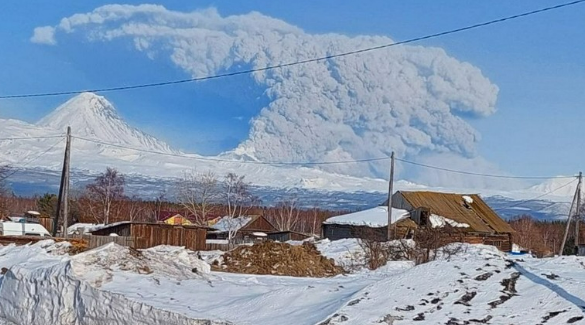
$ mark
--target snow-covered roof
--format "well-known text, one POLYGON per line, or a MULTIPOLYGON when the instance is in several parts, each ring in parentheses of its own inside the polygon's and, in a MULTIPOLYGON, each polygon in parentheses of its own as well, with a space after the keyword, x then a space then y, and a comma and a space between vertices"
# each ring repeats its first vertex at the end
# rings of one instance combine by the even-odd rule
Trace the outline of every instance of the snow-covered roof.
POLYGON ((92 231, 96 228, 100 226, 103 226, 103 224, 83 223, 77 223, 72 225, 67 228, 67 233, 69 234, 73 234, 78 231, 82 231, 80 230, 83 229, 83 233, 87 233, 92 231))
POLYGON ((113 223, 105 225, 105 224, 80 223, 77 223, 73 225, 68 227, 67 230, 68 234, 72 234, 79 229, 83 228, 84 233, 88 233, 106 228, 128 223, 131 223, 131 221, 121 221, 119 222, 113 223))
POLYGON ((253 217, 249 216, 242 216, 234 218, 228 216, 224 216, 215 223, 215 224, 211 227, 219 232, 236 231, 244 227, 254 219, 253 217))
MULTIPOLYGON (((327 219, 324 223, 329 224, 365 225, 375 227, 382 227, 388 225, 388 211, 386 206, 378 206, 378 207, 343 215, 338 216, 327 219)), ((407 210, 392 208, 392 223, 396 222, 409 216, 409 212, 407 210)))

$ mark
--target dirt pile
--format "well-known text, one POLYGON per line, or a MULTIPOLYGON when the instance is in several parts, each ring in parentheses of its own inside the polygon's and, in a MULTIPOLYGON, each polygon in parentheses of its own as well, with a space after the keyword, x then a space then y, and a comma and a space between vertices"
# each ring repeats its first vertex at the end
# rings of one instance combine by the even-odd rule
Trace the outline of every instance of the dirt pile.
POLYGON ((223 255, 223 265, 214 265, 215 270, 237 273, 277 275, 303 277, 329 277, 344 273, 342 268, 335 265, 334 261, 321 255, 314 245, 306 242, 301 245, 294 246, 289 244, 270 241, 266 241, 252 246, 241 246, 223 255))

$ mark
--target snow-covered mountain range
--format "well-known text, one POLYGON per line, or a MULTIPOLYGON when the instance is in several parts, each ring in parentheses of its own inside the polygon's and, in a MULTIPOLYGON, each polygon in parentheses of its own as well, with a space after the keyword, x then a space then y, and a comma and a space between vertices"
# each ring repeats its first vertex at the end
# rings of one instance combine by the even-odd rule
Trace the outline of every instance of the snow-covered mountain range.
MULTIPOLYGON (((74 182, 81 184, 107 167, 114 167, 128 175, 130 188, 138 195, 146 196, 163 188, 171 188, 172 179, 179 177, 186 171, 193 170, 201 172, 212 171, 221 177, 231 171, 244 176, 257 187, 256 189, 267 202, 278 200, 278 196, 293 192, 309 201, 322 200, 330 208, 356 209, 381 202, 387 190, 387 180, 343 175, 298 165, 274 165, 253 160, 245 155, 225 154, 215 157, 184 153, 174 149, 166 143, 131 126, 119 116, 114 106, 105 98, 92 93, 82 93, 67 101, 35 124, 14 120, 0 119, 0 165, 6 164, 23 169, 9 180, 17 188, 27 193, 53 190, 58 184, 58 172, 61 168, 64 146, 64 136, 67 126, 71 126, 73 135, 71 160, 74 182)), ((566 202, 570 201, 576 184, 562 187, 570 180, 557 178, 529 188, 515 191, 504 191, 468 188, 431 188, 436 190, 474 193, 478 192, 498 206, 502 214, 509 216, 531 211, 540 218, 561 218, 568 209, 566 202), (554 195, 543 195, 550 192, 554 195)), ((397 181, 394 189, 402 190, 431 189, 426 186, 405 181, 397 181)))

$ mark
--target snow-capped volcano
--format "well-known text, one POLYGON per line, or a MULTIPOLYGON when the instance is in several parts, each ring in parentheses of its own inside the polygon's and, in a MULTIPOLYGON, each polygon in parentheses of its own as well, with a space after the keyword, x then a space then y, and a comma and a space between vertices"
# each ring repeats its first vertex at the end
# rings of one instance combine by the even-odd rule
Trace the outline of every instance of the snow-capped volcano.
POLYGON ((102 141, 139 148, 170 153, 175 151, 171 149, 169 145, 127 124, 117 113, 116 108, 104 97, 93 93, 87 92, 76 96, 58 107, 51 113, 35 124, 39 126, 64 132, 69 125, 72 129, 73 135, 79 136, 102 141))

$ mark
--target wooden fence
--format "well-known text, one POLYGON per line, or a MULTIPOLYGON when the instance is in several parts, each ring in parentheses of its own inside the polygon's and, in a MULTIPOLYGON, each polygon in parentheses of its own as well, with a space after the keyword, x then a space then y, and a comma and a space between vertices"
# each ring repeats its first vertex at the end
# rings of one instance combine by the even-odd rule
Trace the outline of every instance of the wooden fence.
POLYGON ((205 244, 207 230, 204 228, 189 226, 176 226, 163 224, 133 223, 131 226, 131 233, 135 240, 133 248, 142 249, 160 245, 184 246, 185 248, 196 251, 206 249, 206 242, 205 244))
POLYGON ((134 238, 125 236, 102 236, 88 235, 84 235, 80 238, 88 242, 88 248, 91 249, 105 245, 112 242, 122 246, 134 247, 134 238))

